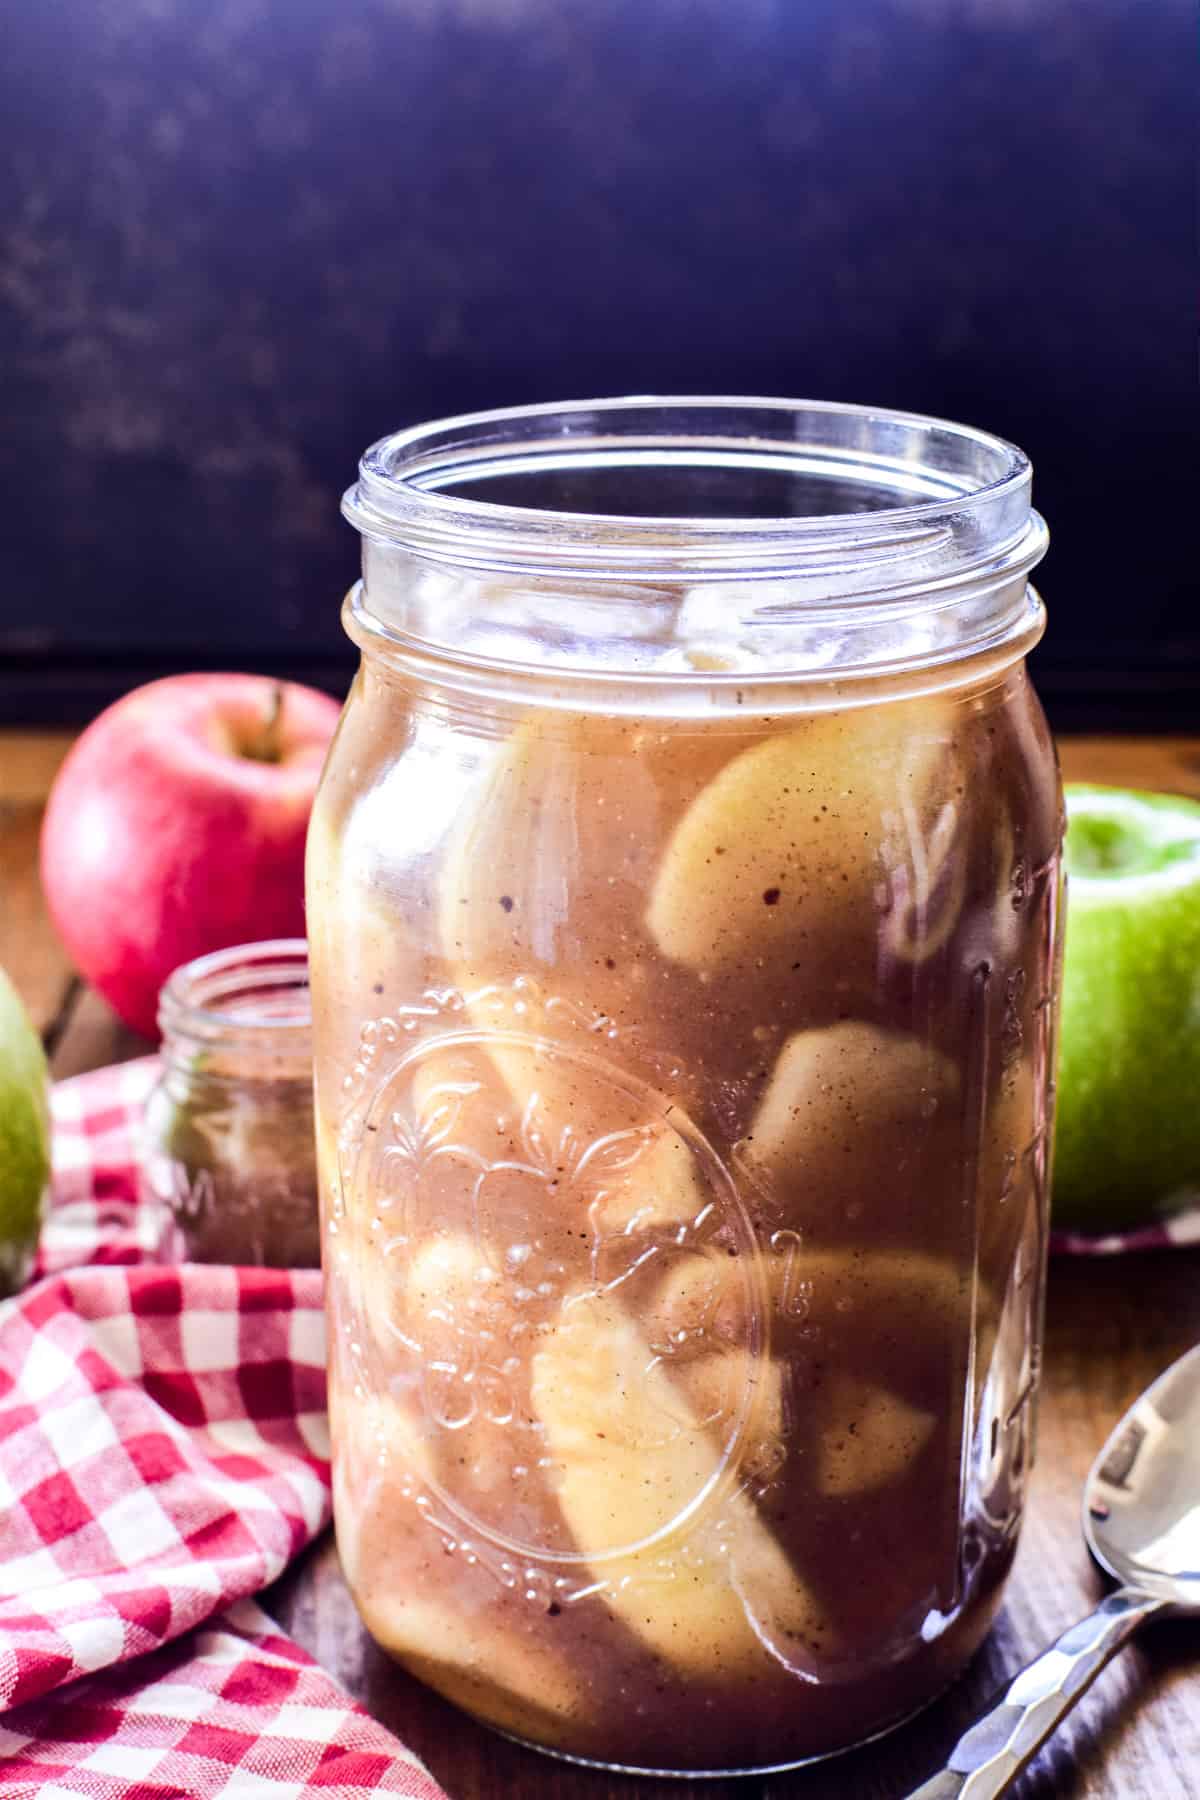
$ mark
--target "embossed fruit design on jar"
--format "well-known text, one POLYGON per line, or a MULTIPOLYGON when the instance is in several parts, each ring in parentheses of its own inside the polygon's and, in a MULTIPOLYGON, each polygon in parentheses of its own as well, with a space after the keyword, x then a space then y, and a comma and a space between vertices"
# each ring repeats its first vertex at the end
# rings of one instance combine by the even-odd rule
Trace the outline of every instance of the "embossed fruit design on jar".
POLYGON ((611 402, 476 416, 402 434, 369 451, 345 508, 364 536, 364 580, 347 599, 346 626, 364 653, 312 818, 308 895, 338 1541, 345 1574, 368 1628, 402 1665, 487 1722, 549 1750, 628 1768, 683 1772, 776 1768, 847 1746, 906 1716, 946 1685, 986 1634, 1014 1548, 1032 1453, 1043 1272, 1060 892, 1061 801, 1052 742, 1023 666, 1043 616, 1026 576, 1045 546, 1022 454, 983 433, 903 415, 767 401, 611 402))

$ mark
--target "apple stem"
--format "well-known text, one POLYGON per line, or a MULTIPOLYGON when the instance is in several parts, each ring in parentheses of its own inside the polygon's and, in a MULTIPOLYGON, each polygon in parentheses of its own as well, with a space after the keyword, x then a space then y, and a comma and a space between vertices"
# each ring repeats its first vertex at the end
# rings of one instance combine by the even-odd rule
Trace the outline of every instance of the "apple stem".
POLYGON ((256 760, 267 763, 278 763, 281 759, 280 732, 285 695, 282 683, 274 682, 271 688, 268 710, 261 733, 256 743, 247 746, 246 753, 256 760))

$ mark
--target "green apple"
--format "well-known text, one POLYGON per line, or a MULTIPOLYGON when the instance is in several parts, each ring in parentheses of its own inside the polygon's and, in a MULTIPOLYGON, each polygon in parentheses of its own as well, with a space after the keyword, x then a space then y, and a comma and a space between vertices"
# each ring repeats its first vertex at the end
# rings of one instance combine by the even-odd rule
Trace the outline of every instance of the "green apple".
POLYGON ((0 1295, 11 1293, 23 1283, 39 1230, 50 1169, 50 1135, 46 1063, 41 1043, 7 974, 0 967, 0 1295))
POLYGON ((1062 1005, 1053 1209, 1056 1226, 1090 1231, 1120 1229, 1176 1209, 1200 1192, 1200 804, 1183 798, 1077 784, 1066 789, 1068 897, 1062 1005))

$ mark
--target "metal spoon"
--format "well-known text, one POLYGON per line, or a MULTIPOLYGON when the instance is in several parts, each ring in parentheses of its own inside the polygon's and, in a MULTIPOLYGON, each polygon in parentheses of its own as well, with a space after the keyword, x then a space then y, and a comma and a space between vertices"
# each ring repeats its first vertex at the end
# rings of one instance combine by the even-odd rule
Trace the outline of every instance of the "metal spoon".
POLYGON ((1013 1680, 991 1709, 958 1740, 943 1771, 915 1790, 908 1800, 992 1800, 1004 1791, 1132 1632, 1147 1619, 1162 1612, 1200 1613, 1200 1348, 1197 1344, 1150 1386, 1118 1424, 1094 1463, 1083 1492, 1083 1530, 1091 1555, 1121 1585, 1013 1680))

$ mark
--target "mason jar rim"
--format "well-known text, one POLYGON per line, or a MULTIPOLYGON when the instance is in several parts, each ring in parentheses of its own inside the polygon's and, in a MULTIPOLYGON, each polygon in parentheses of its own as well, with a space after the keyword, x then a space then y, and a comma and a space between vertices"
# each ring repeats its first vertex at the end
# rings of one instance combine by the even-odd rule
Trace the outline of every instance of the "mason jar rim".
POLYGON ((594 576, 775 578, 833 555, 898 565, 927 556, 947 534, 946 510, 957 519, 960 549, 970 520, 971 562, 1005 552, 1032 567, 1044 548, 1044 525, 1030 506, 1031 464, 1020 448, 989 432, 931 416, 842 402, 692 395, 628 397, 522 406, 462 414, 409 427, 379 439, 362 455, 358 481, 344 495, 343 514, 365 537, 441 561, 527 573, 586 569, 594 576), (500 475, 690 466, 789 473, 895 491, 897 503, 815 513, 652 514, 511 504, 443 491, 454 484, 484 484, 500 475))
POLYGON ((234 1050, 251 1054, 304 1057, 311 1053, 311 1010, 306 939, 268 940, 226 947, 200 956, 176 968, 165 982, 159 997, 158 1024, 167 1050, 173 1045, 190 1050, 234 1050))
POLYGON ((909 412, 837 402, 692 395, 563 402, 465 414, 397 431, 368 448, 342 510, 363 537, 363 580, 350 592, 343 617, 351 638, 384 662, 482 691, 506 687, 547 695, 546 677, 606 705, 623 682, 674 707, 702 678, 714 704, 741 704, 746 679, 771 706, 799 682, 827 694, 851 680, 969 680, 985 656, 1005 665, 1027 653, 1044 629, 1044 608, 1026 578, 1047 548, 1046 525, 1031 505, 1032 465, 1017 446, 977 428, 909 412), (682 666, 653 650, 629 604, 675 609, 678 627, 704 613, 703 594, 752 649, 722 668, 682 666), (626 505, 587 509, 587 500, 612 495, 613 472, 626 505), (840 661, 824 657, 833 634, 841 634, 840 661), (688 510, 652 509, 667 494, 688 510))

